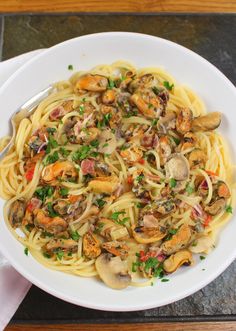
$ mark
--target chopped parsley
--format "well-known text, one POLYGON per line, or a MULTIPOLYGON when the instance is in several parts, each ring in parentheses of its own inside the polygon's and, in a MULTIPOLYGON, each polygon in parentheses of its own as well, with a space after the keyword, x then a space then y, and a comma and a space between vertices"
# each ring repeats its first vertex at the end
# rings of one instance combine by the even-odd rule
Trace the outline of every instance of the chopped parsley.
POLYGON ((125 223, 131 218, 128 217, 126 217, 121 220, 117 219, 119 220, 116 220, 116 223, 120 225, 125 225, 125 223))
POLYGON ((142 204, 138 202, 136 205, 136 207, 140 209, 143 208, 143 204, 142 204))
POLYGON ((148 109, 149 109, 153 108, 153 104, 149 103, 148 105, 148 109))
POLYGON ((101 129, 102 127, 107 126, 109 125, 109 121, 112 117, 112 114, 108 113, 104 115, 103 114, 103 118, 102 121, 98 122, 97 124, 97 128, 101 129))
POLYGON ((162 278, 161 281, 162 282, 168 282, 170 280, 166 278, 162 278))
POLYGON ((99 145, 99 141, 98 140, 95 140, 91 141, 90 145, 95 148, 97 148, 99 145))
POLYGON ((68 70, 73 70, 73 65, 69 64, 68 66, 68 70))
POLYGON ((62 147, 59 149, 59 153, 64 157, 67 157, 70 153, 70 151, 65 149, 66 148, 62 147))
POLYGON ((176 187, 177 183, 175 179, 173 178, 171 178, 170 181, 170 187, 172 188, 176 187))
POLYGON ((102 199, 98 199, 97 198, 96 203, 99 208, 102 208, 106 203, 106 201, 102 199))
POLYGON ((27 257, 29 252, 28 247, 27 246, 26 248, 25 246, 24 253, 27 257))
POLYGON ((52 154, 47 156, 45 160, 44 161, 44 165, 46 165, 54 163, 59 160, 59 155, 57 151, 56 151, 52 154))
POLYGON ((163 84, 170 92, 173 88, 174 86, 174 84, 171 84, 167 81, 164 81, 163 84))
POLYGON ((231 205, 227 205, 225 209, 227 213, 232 213, 233 211, 233 209, 231 205))
POLYGON ((56 252, 56 255, 59 260, 61 260, 64 255, 64 252, 60 249, 59 248, 56 252))
POLYGON ((49 259, 50 257, 51 259, 51 255, 49 253, 45 252, 43 252, 43 255, 44 257, 49 259))
POLYGON ((115 86, 115 82, 111 79, 109 77, 108 82, 108 87, 106 88, 110 89, 113 89, 115 86))
POLYGON ((78 241, 81 236, 80 235, 77 230, 76 231, 72 231, 71 234, 71 238, 76 241, 78 241))
POLYGON ((54 188, 50 186, 46 186, 36 189, 35 194, 40 200, 44 202, 45 201, 47 197, 51 197, 52 196, 54 192, 54 188))
POLYGON ((178 229, 169 229, 168 234, 165 238, 165 241, 167 241, 171 239, 173 235, 175 235, 177 233, 178 229))
POLYGON ((52 133, 51 134, 56 132, 56 128, 47 127, 49 128, 46 129, 48 133, 52 133))
POLYGON ((186 187, 186 191, 188 194, 192 194, 194 192, 195 188, 193 185, 191 185, 188 183, 186 187))
POLYGON ((200 260, 204 260, 206 257, 201 255, 200 258, 200 260))
POLYGON ((52 134, 49 134, 47 147, 46 150, 46 154, 48 154, 52 151, 50 150, 53 149, 59 146, 58 145, 58 144, 56 140, 54 139, 52 134))
POLYGON ((53 217, 51 218, 58 216, 58 215, 54 209, 51 202, 48 202, 47 204, 47 208, 49 217, 53 217))
POLYGON ((144 174, 141 174, 134 179, 139 183, 144 179, 144 174))
POLYGON ((79 107, 79 114, 81 115, 85 114, 84 113, 85 106, 81 104, 79 107))
POLYGON ((125 213, 124 211, 120 212, 115 212, 111 215, 111 219, 117 221, 119 220, 119 216, 122 215, 126 214, 125 213))
POLYGON ((91 147, 87 146, 88 145, 84 145, 80 147, 77 151, 73 153, 72 158, 73 161, 77 161, 79 160, 81 161, 87 158, 91 150, 91 147))
POLYGON ((173 136, 169 137, 173 140, 176 145, 179 145, 181 140, 180 139, 173 136))
POLYGON ((158 120, 159 119, 153 119, 151 123, 151 126, 155 126, 157 124, 158 120))
POLYGON ((62 187, 61 189, 60 187, 60 191, 59 191, 61 196, 67 196, 69 191, 69 189, 67 188, 62 187))
POLYGON ((120 147, 120 150, 125 150, 129 148, 130 146, 130 144, 126 143, 124 144, 120 147))
POLYGON ((52 233, 45 231, 41 233, 43 234, 42 235, 45 237, 53 237, 54 235, 52 233))

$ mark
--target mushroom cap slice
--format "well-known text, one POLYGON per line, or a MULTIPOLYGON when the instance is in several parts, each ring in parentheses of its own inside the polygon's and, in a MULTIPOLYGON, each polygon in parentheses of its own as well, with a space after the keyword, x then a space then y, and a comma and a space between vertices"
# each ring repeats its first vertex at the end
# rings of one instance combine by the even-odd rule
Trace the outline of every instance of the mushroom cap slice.
POLYGON ((187 250, 181 250, 174 254, 164 261, 163 266, 164 270, 169 273, 172 273, 176 271, 180 266, 185 265, 189 265, 193 264, 193 261, 191 252, 187 250))
POLYGON ((172 155, 171 156, 165 166, 166 174, 169 178, 173 178, 176 180, 182 180, 180 181, 187 180, 189 177, 189 171, 190 173, 189 167, 189 163, 187 159, 180 153, 176 153, 172 155))
POLYGON ((123 289, 130 285, 131 281, 131 276, 129 275, 127 266, 126 262, 121 260, 122 259, 118 256, 114 257, 112 255, 108 253, 104 253, 99 256, 96 260, 95 264, 98 274, 104 283, 111 288, 116 289, 118 290, 123 289))

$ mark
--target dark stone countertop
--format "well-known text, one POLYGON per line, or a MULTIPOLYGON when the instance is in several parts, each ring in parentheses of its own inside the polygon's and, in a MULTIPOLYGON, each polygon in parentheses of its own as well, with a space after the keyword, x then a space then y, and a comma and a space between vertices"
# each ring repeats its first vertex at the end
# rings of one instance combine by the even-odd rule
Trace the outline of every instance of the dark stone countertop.
MULTIPOLYGON (((7 59, 16 55, 35 49, 49 47, 64 40, 90 33, 106 31, 129 31, 147 33, 168 39, 187 47, 201 55, 214 64, 234 83, 236 83, 236 15, 128 15, 107 15, 60 15, 8 16, 4 17, 4 25, 2 58, 7 59)), ((138 312, 122 313, 96 311, 70 304, 53 297, 34 286, 31 289, 15 314, 12 321, 32 322, 37 321, 94 323, 99 322, 109 323, 114 322, 141 322, 168 320, 236 320, 236 260, 226 271, 208 286, 187 298, 163 307, 138 312)), ((0 35, 1 37, 1 17, 0 19, 0 35)), ((0 46, 2 41, 0 37, 0 46)))

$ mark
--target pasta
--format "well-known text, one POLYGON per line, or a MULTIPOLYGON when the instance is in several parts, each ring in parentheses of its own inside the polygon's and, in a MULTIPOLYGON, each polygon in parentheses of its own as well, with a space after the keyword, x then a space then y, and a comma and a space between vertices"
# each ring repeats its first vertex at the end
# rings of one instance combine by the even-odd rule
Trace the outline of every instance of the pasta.
MULTIPOLYGON (((226 141, 215 129, 220 125, 221 117, 217 112, 207 114, 202 100, 187 87, 178 84, 172 76, 160 68, 135 69, 130 63, 121 61, 108 65, 100 65, 88 72, 77 72, 69 80, 56 83, 53 93, 40 103, 31 117, 20 121, 13 147, 0 163, 0 196, 7 201, 4 208, 4 217, 12 234, 24 245, 26 254, 30 254, 46 267, 84 277, 98 276, 108 286, 115 289, 122 289, 128 286, 146 286, 151 284, 154 278, 162 278, 167 274, 174 272, 183 265, 193 265, 193 254, 208 254, 214 247, 219 229, 230 219, 235 194, 232 183, 232 166, 226 141)), ((10 137, 3 137, 0 142, 0 150, 8 143, 10 137)))

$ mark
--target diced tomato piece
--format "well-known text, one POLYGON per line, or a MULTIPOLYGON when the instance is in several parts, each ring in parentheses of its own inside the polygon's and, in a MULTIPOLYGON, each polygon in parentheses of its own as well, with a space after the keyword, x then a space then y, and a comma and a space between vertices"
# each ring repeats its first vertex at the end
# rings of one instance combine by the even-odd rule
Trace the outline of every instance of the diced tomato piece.
POLYGON ((133 184, 133 180, 132 176, 128 176, 127 178, 127 182, 130 186, 131 185, 133 184))
POLYGON ((212 220, 212 216, 208 214, 205 219, 203 225, 205 227, 207 227, 212 220))
POLYGON ((142 158, 137 162, 143 165, 145 164, 145 159, 142 158))
POLYGON ((31 181, 33 179, 35 168, 35 166, 33 167, 28 170, 27 171, 25 174, 25 176, 27 180, 27 181, 31 181))

